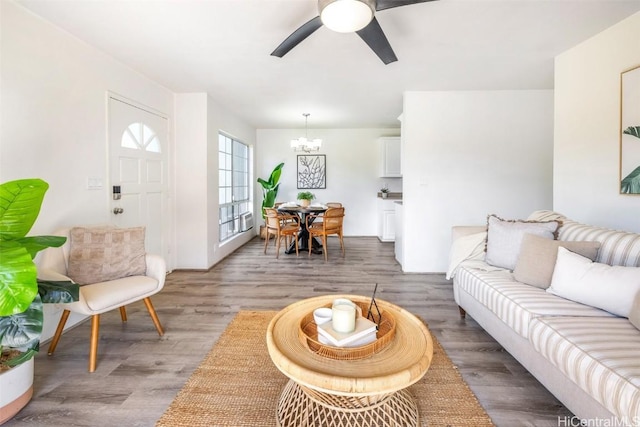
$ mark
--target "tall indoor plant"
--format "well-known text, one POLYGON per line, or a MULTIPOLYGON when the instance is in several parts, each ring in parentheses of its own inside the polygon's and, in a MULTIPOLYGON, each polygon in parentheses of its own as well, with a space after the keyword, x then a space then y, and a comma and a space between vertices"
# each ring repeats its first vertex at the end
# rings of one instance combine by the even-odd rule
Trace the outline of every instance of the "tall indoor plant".
POLYGON ((276 199, 279 187, 279 181, 284 163, 279 163, 273 170, 270 175, 269 179, 265 181, 264 179, 258 177, 257 181, 261 184, 263 192, 263 197, 261 213, 264 220, 265 217, 264 210, 265 207, 273 207, 276 199))
MULTIPOLYGON (((38 252, 48 247, 59 247, 66 241, 66 237, 54 236, 27 236, 38 216, 48 184, 40 179, 23 179, 0 184, 0 354, 4 354, 2 365, 14 367, 33 363, 31 359, 38 350, 43 323, 43 302, 60 303, 77 301, 79 296, 79 286, 69 281, 38 281, 37 270, 33 259, 38 252)), ((0 389, 9 394, 15 387, 15 374, 10 370, 0 376, 0 389)), ((14 412, 8 415, 11 417, 29 401, 23 399, 21 406, 9 405, 14 412)), ((28 384, 30 394, 33 377, 32 364, 30 370, 24 370, 25 375, 31 375, 28 384)), ((2 412, 6 421, 6 410, 2 412)))

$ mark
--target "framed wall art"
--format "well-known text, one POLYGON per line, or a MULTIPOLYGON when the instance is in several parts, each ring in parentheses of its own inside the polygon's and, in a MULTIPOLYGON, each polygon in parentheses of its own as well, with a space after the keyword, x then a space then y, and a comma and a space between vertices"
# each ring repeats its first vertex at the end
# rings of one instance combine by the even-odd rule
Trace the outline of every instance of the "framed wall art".
POLYGON ((640 195, 640 66, 637 66, 621 73, 620 89, 621 91, 620 106, 620 194, 629 194, 640 195))
POLYGON ((297 189, 326 189, 326 155, 297 155, 297 189))

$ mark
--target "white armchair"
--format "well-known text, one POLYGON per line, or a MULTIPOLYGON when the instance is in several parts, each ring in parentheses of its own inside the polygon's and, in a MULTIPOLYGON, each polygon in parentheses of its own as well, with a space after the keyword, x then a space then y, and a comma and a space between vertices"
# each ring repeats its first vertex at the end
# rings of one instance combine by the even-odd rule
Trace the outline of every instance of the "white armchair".
MULTIPOLYGON (((89 372, 94 372, 96 368, 99 333, 100 314, 118 308, 123 322, 127 321, 125 306, 142 299, 160 336, 164 335, 164 331, 149 297, 160 291, 164 287, 166 272, 165 260, 158 255, 144 254, 144 258, 146 262, 146 272, 142 275, 136 275, 82 285, 80 289, 80 296, 79 301, 60 305, 64 310, 55 333, 48 350, 49 355, 53 354, 64 329, 65 324, 71 312, 91 316, 91 331, 89 361, 89 372)), ((52 280, 71 280, 68 273, 70 252, 70 229, 64 229, 53 234, 67 237, 67 241, 61 248, 50 248, 42 252, 38 270, 40 278, 52 280)))

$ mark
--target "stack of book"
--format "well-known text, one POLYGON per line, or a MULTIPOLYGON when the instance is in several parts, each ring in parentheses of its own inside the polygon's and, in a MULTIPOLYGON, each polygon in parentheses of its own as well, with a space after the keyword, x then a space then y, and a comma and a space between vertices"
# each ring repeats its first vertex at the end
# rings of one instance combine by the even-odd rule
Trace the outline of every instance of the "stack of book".
POLYGON ((364 346, 373 342, 377 339, 377 325, 373 322, 364 317, 360 316, 356 318, 355 329, 352 333, 344 333, 336 332, 332 326, 332 322, 327 322, 317 327, 318 333, 318 338, 320 343, 338 347, 347 347, 347 348, 364 346))

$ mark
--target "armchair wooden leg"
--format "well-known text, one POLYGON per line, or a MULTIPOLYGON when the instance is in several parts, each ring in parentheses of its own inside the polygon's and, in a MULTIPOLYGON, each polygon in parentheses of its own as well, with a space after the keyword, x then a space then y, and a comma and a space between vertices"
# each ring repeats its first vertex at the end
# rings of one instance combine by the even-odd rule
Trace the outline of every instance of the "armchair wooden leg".
POLYGON ((123 306, 119 308, 122 321, 123 322, 127 322, 127 317, 126 310, 125 306, 123 306))
POLYGON ((97 358, 97 353, 99 337, 99 331, 100 315, 98 314, 92 316, 91 321, 91 333, 90 342, 89 365, 89 372, 94 372, 96 368, 97 358))
POLYGON ((159 319, 155 310, 149 297, 143 299, 143 301, 149 313, 158 332, 160 336, 163 336, 164 332, 162 325, 160 323, 159 319))
POLYGON ((64 310, 62 314, 56 330, 48 349, 48 355, 52 355, 56 348, 65 326, 67 320, 70 314, 70 310, 64 310))

